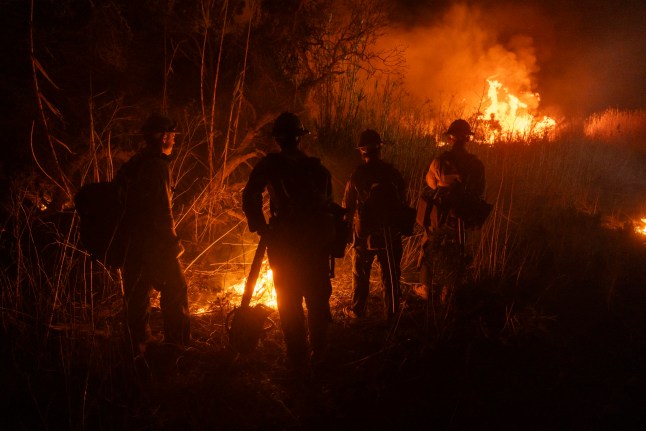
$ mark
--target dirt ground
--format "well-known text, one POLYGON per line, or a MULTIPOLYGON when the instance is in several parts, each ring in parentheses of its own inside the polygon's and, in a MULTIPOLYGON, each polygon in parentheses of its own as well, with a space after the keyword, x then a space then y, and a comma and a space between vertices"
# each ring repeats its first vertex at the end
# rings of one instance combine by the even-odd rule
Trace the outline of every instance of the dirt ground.
MULTIPOLYGON (((569 305, 561 298, 561 311, 554 307, 554 314, 528 309, 514 315, 513 304, 487 286, 465 286, 453 296, 450 305, 442 306, 425 301, 412 294, 410 282, 403 283, 403 308, 398 321, 388 325, 382 318, 381 293, 375 276, 366 319, 354 321, 342 312, 350 298, 350 272, 341 267, 334 281, 329 359, 305 378, 294 378, 285 365, 282 336, 276 312, 270 316, 276 326, 267 330, 254 352, 241 356, 227 348, 226 307, 192 317, 194 336, 201 342, 182 352, 166 344, 152 345, 141 359, 131 362, 117 336, 96 336, 90 341, 62 333, 52 337, 38 360, 19 351, 3 352, 3 357, 23 372, 4 376, 4 400, 6 429, 170 429, 273 430, 340 429, 588 429, 640 429, 646 422, 645 367, 646 352, 643 329, 629 322, 625 307, 619 313, 578 294, 569 305), (572 308, 588 299, 584 307, 572 308)), ((162 328, 158 310, 153 311, 153 330, 162 328)), ((404 280, 415 280, 415 274, 405 274, 404 280)))

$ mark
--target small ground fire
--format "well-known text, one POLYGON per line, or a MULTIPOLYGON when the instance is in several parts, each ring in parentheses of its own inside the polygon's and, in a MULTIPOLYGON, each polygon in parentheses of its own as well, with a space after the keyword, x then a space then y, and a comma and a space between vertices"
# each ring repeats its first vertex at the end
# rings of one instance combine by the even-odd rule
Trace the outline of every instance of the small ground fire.
MULTIPOLYGON (((262 264, 259 276, 254 289, 254 294, 252 298, 252 304, 257 303, 261 303, 268 307, 275 309, 277 306, 276 297, 273 280, 273 274, 270 268, 267 259, 262 264)), ((232 293, 233 298, 237 300, 243 296, 246 278, 227 288, 227 291, 232 293)))

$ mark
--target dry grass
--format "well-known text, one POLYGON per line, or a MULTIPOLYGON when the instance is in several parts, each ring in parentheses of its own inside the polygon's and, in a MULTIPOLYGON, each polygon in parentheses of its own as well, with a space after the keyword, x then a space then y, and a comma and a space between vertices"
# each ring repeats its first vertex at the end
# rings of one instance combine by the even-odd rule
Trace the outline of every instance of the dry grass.
POLYGON ((646 111, 629 111, 612 108, 599 113, 589 116, 584 123, 584 133, 588 138, 601 140, 606 142, 629 143, 633 143, 639 145, 639 140, 646 132, 646 111))
MULTIPOLYGON (((172 45, 165 56, 163 97, 150 105, 167 107, 178 50, 188 49, 201 65, 197 106, 173 113, 180 119, 183 139, 171 168, 177 184, 173 210, 187 251, 182 258, 187 276, 193 333, 202 344, 180 353, 165 345, 150 348, 143 361, 134 361, 125 346, 120 275, 91 260, 78 246, 78 221, 70 205, 71 191, 89 181, 108 180, 139 144, 131 133, 141 114, 104 94, 89 96, 89 125, 75 147, 58 137, 62 113, 43 92, 37 92, 41 133, 30 144, 38 169, 14 180, 2 213, 0 269, 0 356, 3 366, 1 403, 9 413, 0 418, 2 429, 279 429, 366 428, 416 429, 424 422, 443 429, 472 429, 480 427, 553 429, 563 427, 590 429, 632 418, 644 404, 643 354, 646 346, 644 240, 635 235, 632 224, 646 215, 643 144, 645 112, 605 111, 586 120, 584 134, 561 135, 552 141, 510 142, 470 147, 486 163, 488 199, 495 209, 484 227, 468 236, 468 252, 474 258, 460 286, 450 291, 445 304, 422 300, 413 295, 422 232, 404 240, 402 312, 392 325, 383 324, 377 272, 373 272, 368 320, 352 323, 343 312, 351 297, 350 255, 338 260, 331 301, 330 363, 305 385, 286 376, 280 322, 275 313, 270 317, 275 323, 252 354, 239 357, 227 347, 226 318, 241 298, 229 288, 244 279, 258 238, 247 231, 239 196, 252 164, 272 146, 263 133, 277 113, 256 111, 246 79, 251 23, 224 19, 229 2, 203 1, 193 43, 172 45), (224 39, 242 33, 240 63, 227 73, 238 77, 225 90, 220 68, 224 39)), ((358 159, 354 147, 359 131, 376 128, 387 141, 383 157, 397 166, 408 180, 410 205, 415 205, 430 161, 441 151, 440 134, 454 118, 479 118, 476 110, 450 101, 417 105, 398 82, 397 53, 391 53, 394 67, 374 68, 377 54, 369 51, 382 14, 370 10, 368 22, 357 13, 343 28, 328 25, 328 14, 310 14, 322 27, 306 44, 314 48, 299 59, 305 66, 294 79, 308 89, 306 125, 314 131, 306 148, 333 171, 336 200, 358 159)), ((32 73, 36 90, 55 83, 38 60, 30 38, 32 73)), ((162 331, 161 314, 155 298, 152 319, 153 331, 162 331)), ((259 64, 255 77, 265 87, 276 85, 259 64)), ((289 107, 299 110, 300 93, 289 107)), ((368 3, 346 3, 359 10, 368 3)))
MULTIPOLYGON (((495 208, 483 229, 468 236, 473 261, 462 288, 454 291, 445 305, 421 301, 412 294, 422 232, 405 240, 402 314, 394 326, 384 327, 379 319, 381 303, 376 271, 369 306, 373 317, 356 327, 342 313, 351 296, 350 256, 338 261, 331 304, 335 321, 331 329, 332 355, 335 372, 327 375, 323 390, 315 394, 320 410, 312 413, 314 403, 283 379, 283 347, 278 318, 253 356, 236 358, 227 348, 225 318, 240 298, 228 288, 243 280, 258 238, 248 233, 240 209, 240 193, 246 173, 258 153, 254 144, 265 119, 246 135, 211 179, 194 180, 206 142, 196 130, 201 126, 186 120, 186 138, 172 167, 179 186, 175 210, 187 251, 183 258, 188 279, 194 335, 206 344, 169 362, 167 351, 153 351, 149 354, 150 376, 143 379, 123 348, 125 336, 121 320, 121 294, 118 274, 105 270, 77 249, 77 222, 72 210, 47 209, 47 194, 33 176, 16 180, 0 240, 8 253, 2 272, 2 311, 3 359, 16 374, 5 382, 22 395, 11 402, 36 407, 40 415, 15 420, 24 427, 58 423, 75 429, 144 426, 171 427, 179 421, 198 427, 224 424, 245 429, 269 425, 294 430, 313 418, 329 423, 350 412, 334 399, 360 404, 390 399, 381 392, 443 376, 423 370, 439 351, 471 370, 467 357, 483 360, 482 352, 473 352, 481 342, 502 346, 531 336, 551 345, 553 325, 567 321, 569 308, 584 296, 589 303, 570 318, 616 309, 626 311, 622 321, 637 326, 641 321, 630 295, 641 298, 632 288, 645 276, 634 260, 644 252, 629 225, 643 216, 646 186, 640 161, 629 148, 613 146, 605 142, 569 137, 554 141, 471 147, 487 168, 487 198, 495 208), (60 396, 48 405, 48 391, 55 387, 60 396), (215 188, 212 179, 229 179, 215 188), (253 404, 256 415, 242 413, 253 404), (178 395, 186 401, 178 407, 178 395), (110 414, 101 413, 107 403, 110 414)), ((429 162, 441 150, 428 127, 413 127, 418 123, 444 125, 444 118, 424 119, 424 111, 379 105, 398 115, 380 116, 369 110, 347 121, 346 129, 326 130, 346 145, 318 148, 318 153, 333 172, 338 192, 354 166, 349 162, 354 135, 378 118, 389 142, 383 156, 401 169, 410 184, 410 204, 414 204, 429 162)), ((107 178, 127 155, 111 152, 107 133, 99 133, 81 178, 107 178)), ((158 309, 153 311, 155 330, 161 329, 158 309)), ((454 388, 439 385, 450 397, 456 395, 454 388)))

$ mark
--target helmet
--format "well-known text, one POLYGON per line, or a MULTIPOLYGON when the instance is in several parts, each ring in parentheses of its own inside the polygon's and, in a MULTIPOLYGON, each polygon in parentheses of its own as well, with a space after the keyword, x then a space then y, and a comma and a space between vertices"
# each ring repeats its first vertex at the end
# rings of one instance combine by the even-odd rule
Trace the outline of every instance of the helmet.
POLYGON ((452 122, 445 134, 450 135, 456 136, 460 136, 475 135, 471 130, 470 126, 466 120, 459 119, 452 122))
POLYGON ((273 137, 296 137, 306 135, 310 133, 309 130, 305 129, 299 117, 290 112, 284 112, 277 117, 274 123, 271 133, 273 137))
POLYGON ((168 117, 158 114, 154 113, 146 119, 142 126, 141 131, 142 135, 151 135, 157 133, 175 132, 176 126, 176 122, 168 117))
POLYGON ((378 132, 371 129, 367 129, 360 134, 358 144, 356 148, 362 150, 362 152, 376 149, 382 146, 383 142, 378 132))

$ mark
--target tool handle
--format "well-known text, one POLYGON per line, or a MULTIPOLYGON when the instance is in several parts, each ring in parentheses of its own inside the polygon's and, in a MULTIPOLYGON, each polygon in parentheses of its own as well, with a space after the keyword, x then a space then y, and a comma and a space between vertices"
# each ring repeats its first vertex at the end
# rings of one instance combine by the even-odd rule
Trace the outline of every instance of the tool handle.
POLYGON ((241 308, 245 308, 248 307, 252 298, 255 287, 260 271, 267 246, 267 240, 266 236, 262 236, 259 242, 250 268, 248 277, 247 277, 241 303, 241 308))

